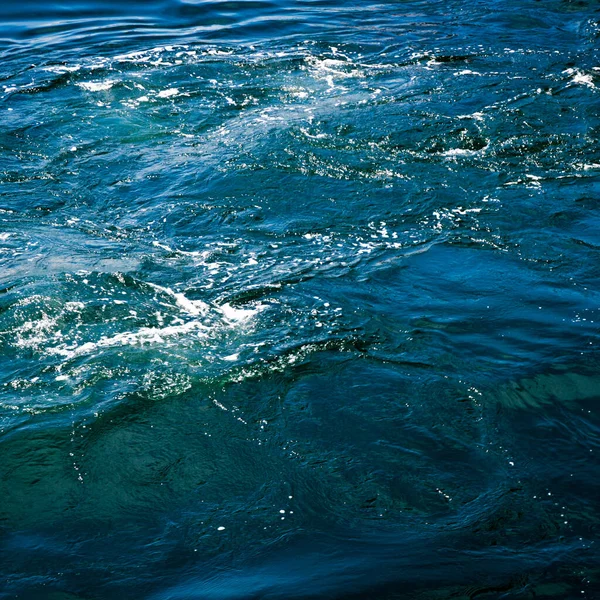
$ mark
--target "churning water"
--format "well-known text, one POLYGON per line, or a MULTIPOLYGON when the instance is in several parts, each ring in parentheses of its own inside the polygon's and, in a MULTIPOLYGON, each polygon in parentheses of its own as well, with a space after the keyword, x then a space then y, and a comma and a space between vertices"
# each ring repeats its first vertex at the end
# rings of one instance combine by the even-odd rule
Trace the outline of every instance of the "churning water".
POLYGON ((0 9, 0 598, 55 599, 391 599, 594 598, 600 588, 600 353, 600 6, 593 0, 504 1, 162 0, 76 0, 65 2, 3 0, 0 9))

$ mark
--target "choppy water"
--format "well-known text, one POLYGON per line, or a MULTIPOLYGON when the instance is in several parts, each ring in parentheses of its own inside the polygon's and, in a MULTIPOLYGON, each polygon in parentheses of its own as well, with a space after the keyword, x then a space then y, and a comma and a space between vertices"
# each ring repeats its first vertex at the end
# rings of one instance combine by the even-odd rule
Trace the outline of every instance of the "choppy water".
POLYGON ((83 0, 61 3, 4 0, 0 13, 0 598, 96 599, 489 598, 594 598, 599 593, 600 401, 600 6, 594 1, 308 1, 83 0))

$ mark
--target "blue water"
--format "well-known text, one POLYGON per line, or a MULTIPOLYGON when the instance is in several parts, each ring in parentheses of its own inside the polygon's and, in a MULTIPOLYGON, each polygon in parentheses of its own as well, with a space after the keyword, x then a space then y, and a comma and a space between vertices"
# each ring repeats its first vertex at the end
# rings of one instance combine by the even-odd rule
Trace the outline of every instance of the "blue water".
POLYGON ((0 4, 0 598, 65 600, 386 599, 600 598, 600 5, 592 0, 385 1, 282 0, 213 1, 191 0, 3 0, 0 4))

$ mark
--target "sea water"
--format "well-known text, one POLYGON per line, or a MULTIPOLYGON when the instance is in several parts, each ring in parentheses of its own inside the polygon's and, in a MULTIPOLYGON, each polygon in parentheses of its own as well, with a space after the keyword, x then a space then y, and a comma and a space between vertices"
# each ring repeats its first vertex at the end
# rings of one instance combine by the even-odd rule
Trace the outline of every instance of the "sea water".
POLYGON ((144 599, 300 599, 599 598, 600 401, 600 14, 597 1, 271 0, 226 1, 4 0, 0 7, 0 598, 63 600, 144 599))

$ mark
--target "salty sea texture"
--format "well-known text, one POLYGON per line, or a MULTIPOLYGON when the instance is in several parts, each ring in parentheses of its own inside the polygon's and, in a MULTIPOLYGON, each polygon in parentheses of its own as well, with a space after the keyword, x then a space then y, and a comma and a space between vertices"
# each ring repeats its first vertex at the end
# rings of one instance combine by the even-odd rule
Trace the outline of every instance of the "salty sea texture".
POLYGON ((597 1, 299 1, 85 0, 54 2, 5 0, 0 6, 0 598, 63 600, 146 599, 292 599, 599 598, 600 401, 600 9, 597 1))

